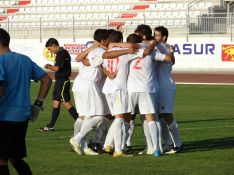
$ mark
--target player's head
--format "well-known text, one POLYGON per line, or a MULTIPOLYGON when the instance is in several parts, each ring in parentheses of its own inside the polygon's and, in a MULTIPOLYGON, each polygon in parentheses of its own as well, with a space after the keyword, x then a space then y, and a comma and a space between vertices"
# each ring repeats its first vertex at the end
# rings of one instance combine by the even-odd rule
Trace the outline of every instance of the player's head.
POLYGON ((8 32, 1 28, 0 29, 0 48, 9 48, 10 38, 10 34, 9 36, 8 32))
POLYGON ((154 31, 154 39, 159 42, 163 42, 166 43, 168 38, 169 32, 168 34, 168 29, 166 27, 162 26, 159 26, 155 28, 154 31))
POLYGON ((52 53, 57 53, 60 47, 58 41, 54 38, 49 38, 47 42, 46 43, 45 48, 46 46, 48 50, 52 53))
POLYGON ((108 29, 108 34, 109 36, 117 30, 114 29, 108 29))
POLYGON ((109 41, 108 39, 109 35, 108 34, 108 30, 104 29, 97 29, 94 33, 93 39, 101 44, 105 46, 108 46, 109 45, 109 41))
POLYGON ((109 37, 110 44, 111 43, 118 43, 123 42, 123 35, 120 31, 116 31, 112 33, 109 37))
POLYGON ((142 42, 142 38, 138 35, 134 33, 132 34, 131 34, 128 36, 126 41, 129 43, 141 43, 142 42))
POLYGON ((142 37, 143 40, 152 40, 152 30, 150 26, 149 25, 141 24, 142 25, 138 25, 134 32, 136 34, 142 37))

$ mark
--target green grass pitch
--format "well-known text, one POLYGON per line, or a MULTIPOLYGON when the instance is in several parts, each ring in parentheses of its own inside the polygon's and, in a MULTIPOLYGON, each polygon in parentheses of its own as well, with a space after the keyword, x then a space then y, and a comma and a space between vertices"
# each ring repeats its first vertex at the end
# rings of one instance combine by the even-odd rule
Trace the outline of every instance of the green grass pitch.
MULTIPOLYGON (((73 122, 67 111, 62 107, 60 115, 55 127, 56 131, 52 132, 41 132, 36 129, 43 127, 50 119, 52 104, 52 88, 44 104, 45 110, 41 112, 41 116, 37 122, 33 123, 30 122, 27 135, 27 151, 28 155, 26 160, 30 165, 34 175, 133 175, 145 175, 149 174, 156 175, 223 175, 234 174, 234 86, 196 85, 177 85, 175 115, 179 126, 182 139, 185 149, 183 153, 171 155, 164 155, 158 158, 152 156, 144 155, 127 158, 113 158, 112 156, 105 154, 98 156, 80 156, 75 153, 69 151, 69 139, 73 132, 73 122)), ((140 118, 136 118, 136 128, 133 137, 133 144, 135 152, 144 148, 145 144, 144 137, 141 128, 140 118)), ((31 93, 33 102, 35 100, 38 90, 38 84, 32 83, 31 93)), ((15 170, 11 167, 12 174, 16 174, 15 170)))

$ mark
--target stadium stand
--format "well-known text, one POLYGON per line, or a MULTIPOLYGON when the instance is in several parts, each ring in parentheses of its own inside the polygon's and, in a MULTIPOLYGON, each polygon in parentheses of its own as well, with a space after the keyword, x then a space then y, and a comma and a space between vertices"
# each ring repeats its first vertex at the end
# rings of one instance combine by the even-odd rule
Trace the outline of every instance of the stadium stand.
POLYGON ((169 27, 171 32, 177 35, 191 33, 227 33, 227 4, 232 1, 224 1, 222 4, 220 0, 211 0, 207 1, 195 0, 114 0, 38 0, 0 0, 0 23, 1 27, 8 29, 12 36, 27 38, 31 38, 39 35, 48 36, 52 33, 59 37, 61 33, 65 36, 71 37, 77 36, 81 33, 86 32, 86 36, 90 36, 93 31, 98 27, 109 28, 115 27, 119 25, 125 25, 127 33, 138 25, 144 23, 148 24, 152 26, 163 25, 169 27), (218 14, 225 14, 223 15, 216 15, 218 14))

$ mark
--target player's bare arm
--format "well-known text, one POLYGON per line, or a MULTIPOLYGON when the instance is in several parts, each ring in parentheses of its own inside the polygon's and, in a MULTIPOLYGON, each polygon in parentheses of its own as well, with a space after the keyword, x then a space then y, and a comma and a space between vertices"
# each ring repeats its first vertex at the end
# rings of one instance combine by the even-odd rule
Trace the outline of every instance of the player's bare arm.
POLYGON ((94 45, 82 52, 76 57, 76 61, 79 62, 80 62, 84 59, 86 58, 90 51, 91 51, 97 48, 98 46, 99 48, 99 44, 97 43, 94 44, 94 45))
POLYGON ((115 79, 116 75, 116 73, 110 73, 106 68, 102 68, 103 72, 108 78, 112 80, 115 79))
POLYGON ((47 64, 43 67, 46 69, 56 72, 60 69, 59 68, 58 66, 54 66, 49 64, 47 64))
POLYGON ((104 52, 102 56, 103 59, 112 59, 123 55, 135 53, 137 50, 136 48, 130 48, 128 49, 118 50, 108 51, 104 52))
POLYGON ((88 59, 86 58, 81 61, 84 66, 90 66, 90 63, 88 59))
POLYGON ((139 44, 129 43, 124 42, 122 43, 110 43, 108 47, 110 48, 108 49, 112 49, 114 47, 128 48, 132 48, 139 49, 140 47, 140 45, 139 44))
POLYGON ((151 54, 155 47, 158 43, 157 41, 153 40, 152 41, 148 47, 144 49, 143 57, 151 54))
POLYGON ((44 98, 46 97, 48 93, 52 82, 51 78, 47 75, 46 75, 40 79, 41 84, 40 87, 38 95, 38 98, 44 98))
POLYGON ((172 61, 174 57, 174 53, 172 52, 170 53, 168 53, 164 59, 163 61, 172 61))

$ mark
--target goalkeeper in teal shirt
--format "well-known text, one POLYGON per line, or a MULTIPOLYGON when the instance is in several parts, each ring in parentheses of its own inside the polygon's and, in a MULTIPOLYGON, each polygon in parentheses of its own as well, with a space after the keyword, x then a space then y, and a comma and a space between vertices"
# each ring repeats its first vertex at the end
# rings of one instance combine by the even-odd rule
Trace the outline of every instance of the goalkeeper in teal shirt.
POLYGON ((51 80, 45 72, 27 56, 11 51, 9 47, 10 40, 10 36, 5 30, 0 28, 0 138, 1 142, 0 147, 0 175, 8 175, 10 174, 8 166, 9 161, 17 171, 19 175, 28 175, 32 174, 29 166, 23 159, 26 155, 26 147, 25 140, 28 123, 30 119, 33 121, 37 118, 40 110, 42 106, 44 98, 45 98, 49 90, 51 84, 51 80), (31 107, 30 94, 30 88, 31 80, 40 81, 40 87, 37 99, 31 107))

